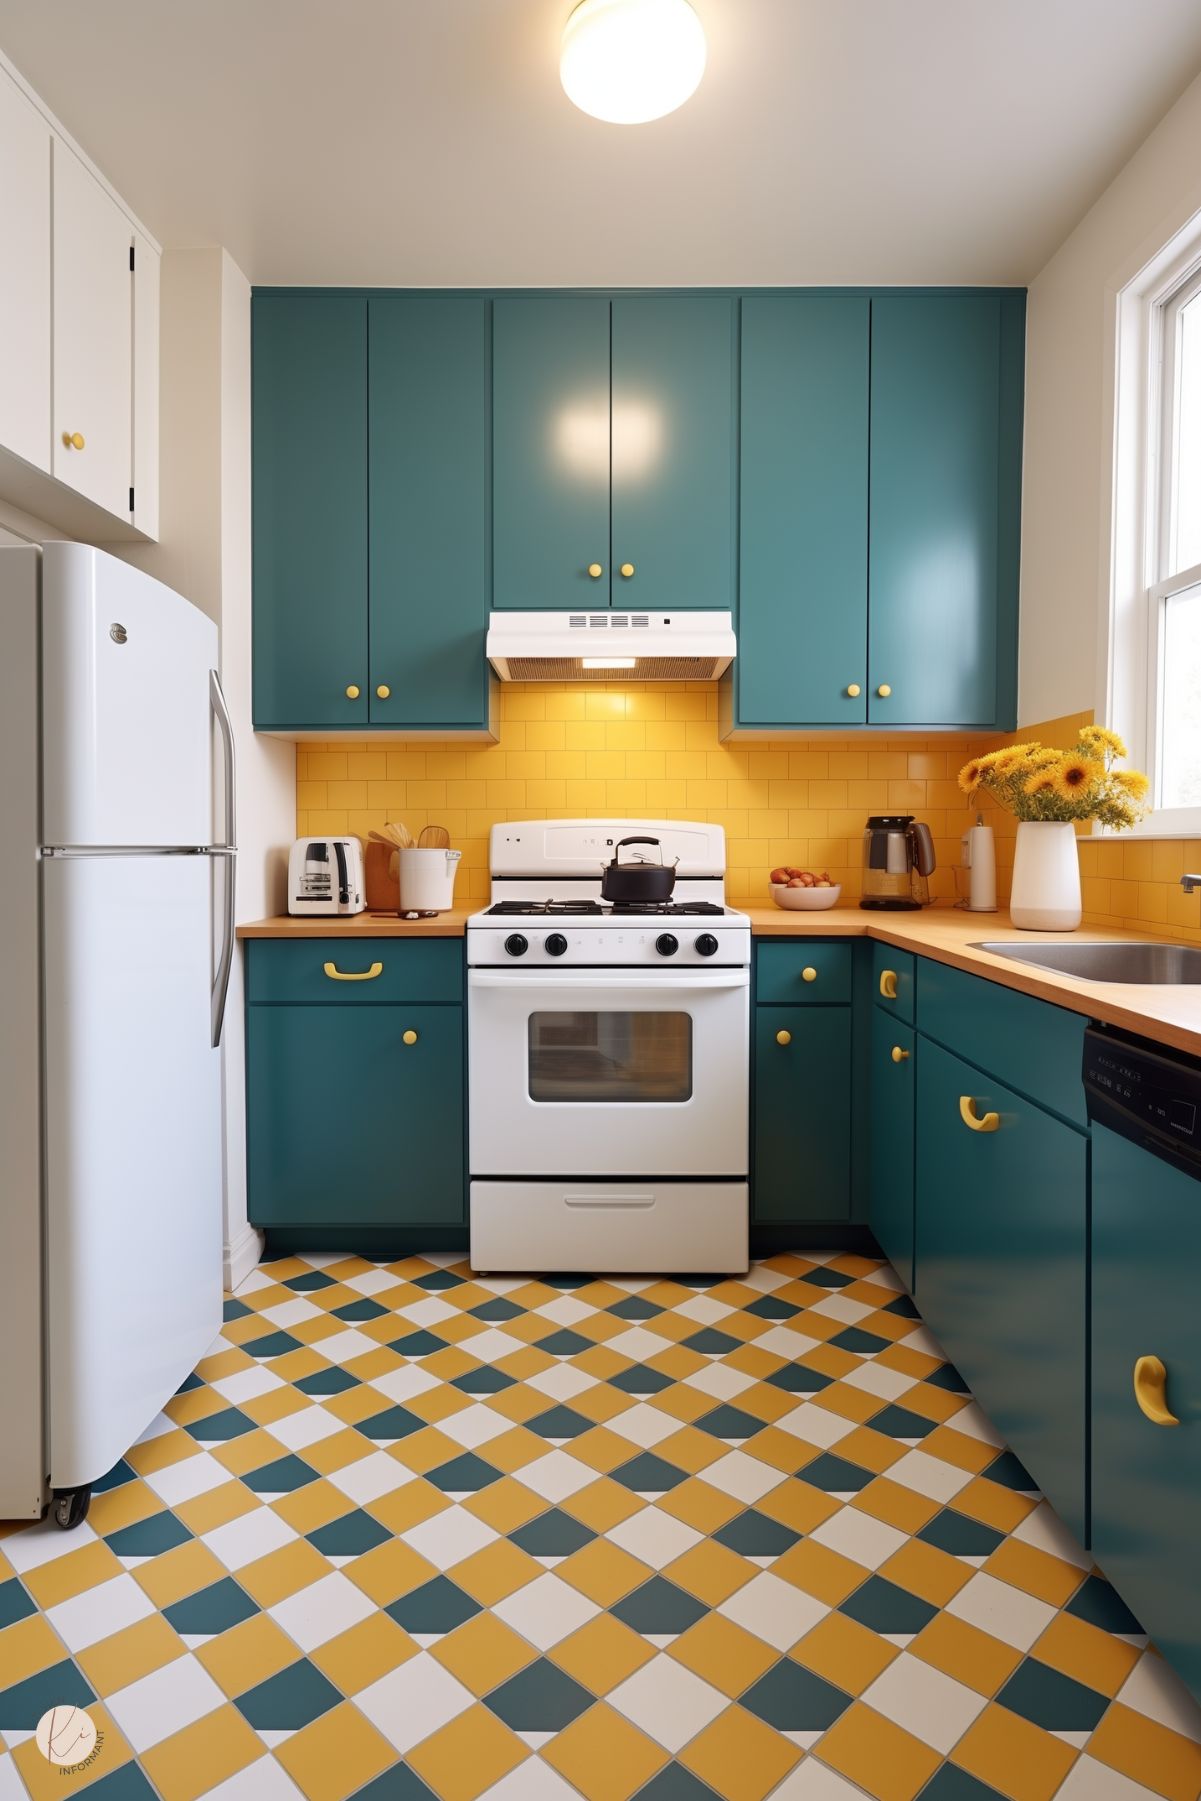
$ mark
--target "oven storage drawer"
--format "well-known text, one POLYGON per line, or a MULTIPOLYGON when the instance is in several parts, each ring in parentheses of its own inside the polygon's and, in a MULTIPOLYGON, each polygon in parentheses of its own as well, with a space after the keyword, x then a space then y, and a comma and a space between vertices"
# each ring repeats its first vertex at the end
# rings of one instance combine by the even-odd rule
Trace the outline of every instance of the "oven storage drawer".
POLYGON ((461 940, 402 940, 394 938, 352 938, 335 936, 289 940, 252 940, 247 943, 247 1000, 252 1004, 377 1005, 400 1002, 461 1003, 463 996, 463 951, 461 940))
POLYGON ((758 1002, 799 1004, 850 1003, 852 996, 852 971, 853 945, 848 942, 768 942, 760 941, 756 948, 757 998, 758 1002))
POLYGON ((628 1182, 472 1182, 470 1189, 470 1261, 480 1272, 565 1270, 595 1274, 671 1270, 681 1274, 743 1272, 748 1266, 748 1189, 745 1183, 628 1182))

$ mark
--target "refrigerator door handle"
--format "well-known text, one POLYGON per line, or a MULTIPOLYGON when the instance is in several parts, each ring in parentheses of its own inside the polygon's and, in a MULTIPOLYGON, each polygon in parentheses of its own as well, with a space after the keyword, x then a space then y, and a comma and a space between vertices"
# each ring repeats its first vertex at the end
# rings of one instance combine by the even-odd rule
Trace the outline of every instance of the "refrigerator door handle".
POLYGON ((210 673, 210 696, 212 708, 221 734, 224 756, 224 818, 225 844, 212 846, 213 852, 226 860, 222 873, 223 911, 221 947, 211 993, 211 1042, 214 1049, 220 1045, 230 977, 235 933, 236 806, 235 795, 235 749, 231 721, 218 673, 214 668, 210 673))

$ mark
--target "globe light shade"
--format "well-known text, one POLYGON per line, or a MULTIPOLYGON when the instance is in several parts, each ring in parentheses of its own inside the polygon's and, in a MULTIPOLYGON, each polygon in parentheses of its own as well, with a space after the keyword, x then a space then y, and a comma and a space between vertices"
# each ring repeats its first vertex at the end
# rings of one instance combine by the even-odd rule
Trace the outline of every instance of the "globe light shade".
POLYGON ((688 0, 582 0, 569 17, 562 40, 561 79, 565 92, 578 108, 597 119, 618 124, 638 124, 660 118, 680 107, 695 92, 704 72, 707 50, 703 27, 688 0))

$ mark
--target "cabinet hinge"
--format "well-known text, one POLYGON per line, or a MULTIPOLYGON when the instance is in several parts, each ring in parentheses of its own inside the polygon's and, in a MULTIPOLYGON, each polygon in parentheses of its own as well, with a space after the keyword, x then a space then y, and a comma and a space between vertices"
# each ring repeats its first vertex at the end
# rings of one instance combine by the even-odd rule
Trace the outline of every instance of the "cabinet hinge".
POLYGON ((135 268, 135 247, 131 244, 129 251, 129 266, 131 273, 135 268))
POLYGON ((135 510, 135 491, 132 485, 129 490, 129 510, 132 515, 135 510))

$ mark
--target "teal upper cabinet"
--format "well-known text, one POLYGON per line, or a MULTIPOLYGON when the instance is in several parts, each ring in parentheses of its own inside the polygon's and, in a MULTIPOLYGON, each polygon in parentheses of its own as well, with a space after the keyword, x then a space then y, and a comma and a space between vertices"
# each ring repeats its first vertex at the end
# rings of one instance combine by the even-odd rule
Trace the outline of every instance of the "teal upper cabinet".
POLYGON ((520 296, 499 297, 494 304, 493 381, 493 605, 499 609, 637 609, 728 608, 733 605, 734 505, 735 302, 719 296, 520 296))
POLYGON ((734 416, 737 358, 733 301, 715 296, 616 297, 612 302, 611 603, 623 610, 729 609, 733 604, 735 524, 734 416))
POLYGON ((489 301, 480 296, 386 296, 369 301, 370 689, 369 712, 373 726, 479 727, 487 717, 489 676, 484 651, 490 580, 489 505, 489 301))
POLYGON ((570 609, 608 607, 610 587, 610 302, 604 298, 570 295, 498 297, 493 306, 493 603, 498 609, 570 609))
POLYGON ((361 728, 368 723, 367 302, 347 295, 273 294, 255 296, 253 312, 253 711, 258 728, 361 728))
POLYGON ((1024 294, 889 294, 873 300, 871 361, 869 723, 879 726, 1012 726, 1014 722, 1020 479, 1021 383, 1024 294))
POLYGON ((795 724, 863 726, 867 717, 869 299, 806 295, 752 295, 741 303, 741 556, 739 652, 736 665, 738 723, 750 727, 795 724))

